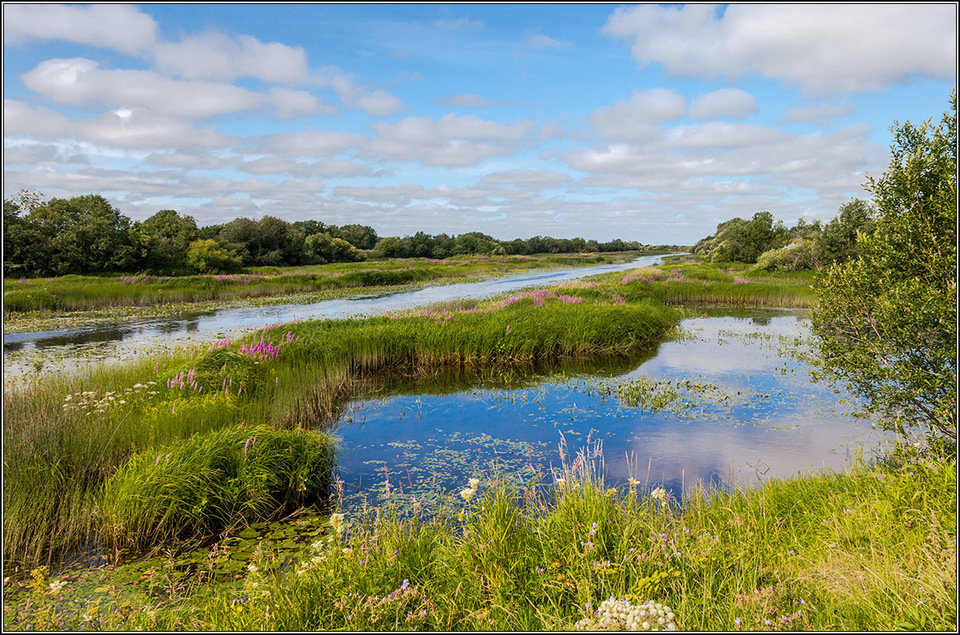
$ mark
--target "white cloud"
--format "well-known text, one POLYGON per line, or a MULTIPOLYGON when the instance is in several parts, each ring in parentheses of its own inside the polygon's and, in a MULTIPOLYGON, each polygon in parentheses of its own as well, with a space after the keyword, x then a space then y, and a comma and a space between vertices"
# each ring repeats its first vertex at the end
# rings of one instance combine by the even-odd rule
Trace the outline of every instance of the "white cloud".
POLYGON ((3 32, 4 44, 13 44, 35 40, 59 40, 98 47, 108 48, 131 54, 144 52, 154 46, 156 35, 156 24, 152 18, 131 5, 111 4, 95 4, 86 6, 47 4, 17 4, 3 4, 3 32))
POLYGON ((283 157, 300 157, 313 159, 333 157, 349 150, 355 150, 363 146, 366 140, 363 136, 340 131, 332 131, 308 129, 294 133, 278 133, 261 137, 255 141, 254 145, 257 150, 283 157))
POLYGON ((274 86, 269 90, 270 101, 276 109, 275 114, 279 119, 290 119, 319 114, 334 115, 340 112, 334 105, 324 104, 314 95, 308 92, 274 86))
POLYGON ((571 181, 568 175, 554 171, 532 168, 525 168, 509 171, 489 173, 481 179, 481 183, 541 188, 557 188, 571 181))
POLYGON ((339 98, 346 106, 358 108, 373 117, 385 117, 400 112, 403 108, 403 101, 383 90, 376 90, 357 83, 338 68, 333 66, 324 66, 313 73, 311 82, 318 86, 329 87, 334 90, 339 98))
POLYGON ((477 108, 482 108, 503 105, 507 105, 511 103, 503 100, 493 100, 474 94, 468 94, 464 93, 440 99, 436 102, 444 105, 477 108))
POLYGON ((25 86, 57 103, 76 105, 94 104, 124 108, 145 108, 159 114, 192 117, 206 117, 256 108, 264 102, 264 96, 230 84, 199 81, 190 81, 170 79, 151 71, 127 70, 101 70, 97 62, 83 58, 46 60, 21 77, 25 86))
POLYGON ((264 43, 249 35, 230 36, 219 32, 211 31, 200 34, 183 37, 179 42, 159 42, 153 50, 158 71, 192 80, 212 80, 228 82, 241 77, 253 77, 269 83, 294 84, 305 80, 309 73, 307 57, 304 49, 277 43, 264 43))
POLYGON ((630 98, 622 100, 611 106, 600 107, 591 114, 588 121, 603 138, 631 139, 650 139, 659 136, 659 124, 682 117, 686 110, 686 102, 682 96, 663 88, 653 88, 642 91, 635 91, 630 98))
POLYGON ((434 26, 440 29, 453 31, 474 30, 482 28, 485 23, 464 17, 460 18, 435 20, 433 23, 434 26))
POLYGON ((493 156, 512 154, 516 148, 516 142, 530 134, 534 123, 527 121, 509 125, 487 120, 482 120, 472 115, 460 116, 449 114, 437 120, 417 116, 390 123, 378 122, 372 126, 377 136, 370 140, 367 147, 370 151, 398 161, 419 161, 430 166, 459 167, 473 165, 493 156))
POLYGON ((856 110, 856 105, 852 103, 838 103, 834 104, 816 104, 794 107, 785 112, 778 121, 783 124, 792 123, 814 123, 820 125, 825 125, 829 120, 850 114, 856 110))
POLYGON ((559 40, 539 33, 531 33, 527 35, 526 40, 527 44, 533 48, 538 49, 563 49, 572 46, 571 42, 563 40, 559 40))
POLYGON ((716 6, 694 4, 674 6, 647 5, 617 8, 602 31, 631 43, 631 52, 641 65, 660 62, 670 74, 682 76, 735 78, 752 72, 800 85, 807 93, 818 94, 880 90, 916 75, 949 79, 955 75, 957 54, 957 6, 951 3, 931 4, 744 4, 727 6, 721 15, 716 6))
POLYGON ((749 93, 741 89, 733 88, 726 88, 699 96, 690 104, 689 115, 692 119, 711 119, 719 117, 738 118, 744 118, 758 109, 758 105, 754 97, 749 93))

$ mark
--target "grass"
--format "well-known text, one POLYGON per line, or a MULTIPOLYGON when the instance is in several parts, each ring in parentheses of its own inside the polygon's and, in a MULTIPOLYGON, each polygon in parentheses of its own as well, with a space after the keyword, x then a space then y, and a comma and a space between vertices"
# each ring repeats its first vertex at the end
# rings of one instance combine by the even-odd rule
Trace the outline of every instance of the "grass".
POLYGON ((257 521, 282 516, 302 507, 327 502, 334 459, 331 441, 324 435, 313 432, 279 430, 265 426, 225 428, 131 456, 106 480, 100 507, 104 540, 116 550, 143 552, 159 544, 171 544, 180 539, 212 535, 257 521))
MULTIPOLYGON (((48 580, 36 591, 20 585, 20 602, 8 609, 8 623, 24 627, 222 631, 353 630, 518 631, 569 630, 595 623, 597 609, 606 598, 625 598, 635 604, 652 599, 671 609, 680 630, 950 631, 956 629, 956 462, 915 456, 882 464, 860 465, 841 473, 825 473, 768 482, 763 488, 746 491, 694 491, 678 502, 634 484, 618 490, 605 489, 598 452, 588 448, 550 482, 517 489, 498 482, 479 483, 461 507, 433 517, 398 518, 387 508, 368 518, 334 519, 329 533, 306 549, 296 564, 282 567, 265 552, 238 581, 215 588, 188 586, 172 597, 144 599, 136 612, 122 609, 130 602, 117 597, 95 611, 81 602, 71 610, 42 612, 54 602, 48 580)), ((56 591, 64 606, 70 587, 56 591)))
POLYGON ((635 252, 610 254, 566 254, 531 256, 486 256, 454 257, 446 260, 416 259, 396 259, 295 267, 254 267, 244 273, 224 275, 162 276, 141 275, 109 276, 68 275, 54 278, 4 279, 4 315, 7 319, 26 314, 48 315, 59 312, 86 312, 105 309, 172 306, 306 295, 313 301, 341 296, 350 291, 397 288, 440 282, 462 281, 480 276, 547 267, 568 266, 624 261, 637 256, 635 252))

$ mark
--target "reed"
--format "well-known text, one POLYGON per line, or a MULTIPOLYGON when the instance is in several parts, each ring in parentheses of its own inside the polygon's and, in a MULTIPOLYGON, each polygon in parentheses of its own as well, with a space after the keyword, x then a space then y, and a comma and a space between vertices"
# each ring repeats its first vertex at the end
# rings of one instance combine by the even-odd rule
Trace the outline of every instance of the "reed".
POLYGON ((314 432, 279 430, 265 426, 226 428, 132 455, 106 480, 100 505, 104 539, 115 550, 140 551, 181 539, 211 535, 258 520, 274 518, 301 507, 325 502, 328 495, 333 462, 332 441, 324 435, 314 432))

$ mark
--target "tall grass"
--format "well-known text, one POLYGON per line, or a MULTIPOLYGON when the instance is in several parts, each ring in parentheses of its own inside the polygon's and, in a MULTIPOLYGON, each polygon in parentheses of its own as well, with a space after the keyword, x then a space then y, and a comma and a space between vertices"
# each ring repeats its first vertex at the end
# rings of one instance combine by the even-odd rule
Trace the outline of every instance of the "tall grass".
POLYGON ((432 309, 367 319, 300 322, 264 329, 238 342, 222 341, 200 347, 191 353, 167 354, 110 369, 102 367, 76 377, 50 377, 5 395, 4 558, 13 563, 55 562, 68 552, 101 537, 97 519, 98 498, 106 480, 131 454, 156 452, 157 448, 179 440, 245 424, 291 429, 320 427, 334 420, 344 401, 365 380, 391 372, 412 375, 439 368, 527 368, 567 359, 627 355, 658 340, 677 319, 672 311, 648 299, 629 304, 605 301, 595 304, 582 297, 543 289, 454 311, 432 309))
MULTIPOLYGON (((429 518, 394 516, 388 507, 366 518, 332 519, 334 533, 311 546, 295 566, 279 567, 265 555, 238 585, 223 587, 213 594, 188 596, 149 617, 142 612, 132 619, 107 607, 94 627, 107 628, 123 622, 126 628, 249 631, 353 630, 516 631, 569 630, 595 623, 597 609, 606 598, 625 598, 635 604, 651 599, 671 608, 679 628, 686 631, 807 630, 821 631, 956 630, 956 460, 915 459, 895 464, 860 465, 841 473, 819 473, 772 481, 755 490, 693 490, 680 502, 634 482, 624 489, 606 489, 597 447, 581 452, 543 487, 534 482, 524 488, 491 481, 465 487, 463 506, 429 518)), ((63 627, 81 623, 76 615, 63 627)))
POLYGON ((291 512, 300 507, 324 502, 328 494, 333 464, 332 443, 323 435, 311 432, 278 430, 266 426, 226 428, 131 456, 106 480, 101 505, 103 534, 108 546, 118 549, 142 551, 159 544, 168 544, 182 538, 212 535, 233 527, 291 512))

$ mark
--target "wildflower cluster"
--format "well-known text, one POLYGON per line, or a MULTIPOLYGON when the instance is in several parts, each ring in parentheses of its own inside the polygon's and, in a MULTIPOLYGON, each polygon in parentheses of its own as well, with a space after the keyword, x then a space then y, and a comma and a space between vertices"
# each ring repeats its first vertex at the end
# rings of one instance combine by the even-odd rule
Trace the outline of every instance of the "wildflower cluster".
POLYGON ((661 630, 672 631, 677 629, 674 612, 669 607, 653 601, 647 601, 641 604, 634 605, 628 599, 616 599, 612 597, 602 602, 596 613, 596 617, 591 617, 578 621, 575 627, 579 631, 609 630, 614 631, 657 631, 661 630))
POLYGON ((276 345, 264 337, 269 327, 264 327, 258 340, 248 344, 242 344, 238 349, 240 353, 261 361, 275 360, 279 358, 281 346, 296 341, 300 338, 292 335, 288 330, 276 345))
POLYGON ((63 410, 68 411, 74 410, 85 411, 86 417, 93 413, 102 413, 112 406, 127 404, 127 400, 137 396, 159 394, 152 388, 158 384, 152 380, 146 383, 139 383, 119 391, 106 391, 101 398, 96 391, 86 391, 67 394, 64 399, 63 410))

